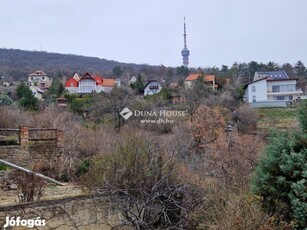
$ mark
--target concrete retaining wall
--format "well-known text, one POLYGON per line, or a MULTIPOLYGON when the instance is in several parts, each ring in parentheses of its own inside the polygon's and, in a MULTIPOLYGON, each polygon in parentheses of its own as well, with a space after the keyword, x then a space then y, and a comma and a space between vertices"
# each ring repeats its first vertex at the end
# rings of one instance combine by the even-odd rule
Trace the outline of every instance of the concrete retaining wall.
POLYGON ((60 149, 55 146, 55 144, 47 143, 36 143, 31 145, 30 145, 26 148, 23 147, 18 145, 12 146, 0 146, 0 159, 5 160, 7 161, 18 165, 24 167, 31 169, 33 165, 37 162, 41 160, 56 161, 62 155, 63 149, 60 149))
MULTIPOLYGON (((56 200, 44 201, 24 204, 20 204, 3 207, 0 206, 0 229, 6 222, 6 217, 19 217, 26 220, 39 218, 46 220, 46 225, 42 227, 37 227, 37 229, 46 230, 56 229, 57 230, 117 230, 123 229, 124 230, 132 230, 133 228, 128 226, 124 226, 119 215, 115 212, 107 208, 105 197, 99 197, 82 196, 78 197, 67 198, 56 200)), ((24 229, 29 229, 24 227, 6 228, 15 230, 24 229)))

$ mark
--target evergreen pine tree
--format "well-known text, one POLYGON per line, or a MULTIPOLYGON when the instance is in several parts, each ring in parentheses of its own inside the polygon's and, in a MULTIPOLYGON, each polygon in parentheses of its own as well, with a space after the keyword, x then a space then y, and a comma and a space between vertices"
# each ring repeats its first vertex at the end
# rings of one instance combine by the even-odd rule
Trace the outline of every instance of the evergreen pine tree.
POLYGON ((307 133, 307 100, 304 100, 302 104, 299 109, 299 119, 303 132, 307 133))
POLYGON ((20 83, 16 89, 16 93, 19 99, 18 103, 19 105, 20 106, 26 109, 31 110, 37 111, 39 108, 39 102, 37 98, 35 98, 35 97, 30 89, 22 82, 21 85, 20 83))
POLYGON ((265 155, 259 161, 254 174, 251 185, 253 193, 262 197, 265 210, 270 212, 280 211, 288 221, 294 221, 300 230, 307 226, 307 160, 307 138, 306 134, 302 133, 289 134, 285 133, 275 133, 270 139, 270 144, 266 149, 265 155))

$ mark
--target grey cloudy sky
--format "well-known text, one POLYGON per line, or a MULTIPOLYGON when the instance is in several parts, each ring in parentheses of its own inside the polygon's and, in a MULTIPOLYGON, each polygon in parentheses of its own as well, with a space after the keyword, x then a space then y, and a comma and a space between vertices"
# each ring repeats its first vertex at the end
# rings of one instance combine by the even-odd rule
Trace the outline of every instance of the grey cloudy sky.
POLYGON ((92 56, 130 63, 145 63, 154 65, 177 66, 182 64, 181 51, 183 47, 183 17, 186 16, 188 46, 190 53, 190 67, 196 67, 220 66, 223 64, 230 65, 234 62, 248 62, 252 60, 265 63, 273 61, 281 64, 287 62, 293 64, 299 60, 307 64, 307 33, 306 29, 307 19, 307 0, 301 0, 139 0, 0 0, 0 47, 30 50, 41 50, 41 44, 44 51, 92 56))

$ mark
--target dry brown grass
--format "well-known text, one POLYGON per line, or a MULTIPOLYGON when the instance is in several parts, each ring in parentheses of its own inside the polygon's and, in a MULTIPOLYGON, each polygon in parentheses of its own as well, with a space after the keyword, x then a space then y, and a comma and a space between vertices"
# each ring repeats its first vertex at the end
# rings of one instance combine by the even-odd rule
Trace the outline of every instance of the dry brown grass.
POLYGON ((224 187, 219 184, 212 185, 207 191, 207 194, 203 208, 195 216, 196 221, 198 221, 198 229, 217 230, 282 230, 293 229, 291 225, 289 225, 282 221, 282 217, 277 214, 271 216, 264 212, 264 211, 261 207, 261 197, 251 195, 247 188, 236 189, 229 187, 224 187))

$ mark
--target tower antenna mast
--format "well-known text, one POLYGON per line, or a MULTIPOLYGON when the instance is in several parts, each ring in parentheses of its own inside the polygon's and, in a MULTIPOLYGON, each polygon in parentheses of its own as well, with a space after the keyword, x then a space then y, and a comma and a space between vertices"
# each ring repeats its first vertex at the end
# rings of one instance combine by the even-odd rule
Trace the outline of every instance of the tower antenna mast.
POLYGON ((186 38, 187 36, 186 29, 185 16, 184 19, 184 35, 183 33, 184 39, 184 47, 182 51, 181 52, 183 59, 183 66, 188 68, 189 62, 189 58, 190 52, 187 47, 187 42, 186 38))

